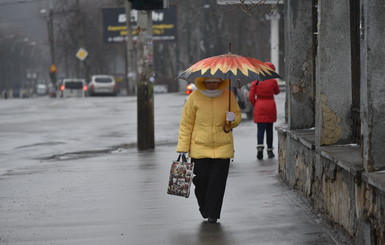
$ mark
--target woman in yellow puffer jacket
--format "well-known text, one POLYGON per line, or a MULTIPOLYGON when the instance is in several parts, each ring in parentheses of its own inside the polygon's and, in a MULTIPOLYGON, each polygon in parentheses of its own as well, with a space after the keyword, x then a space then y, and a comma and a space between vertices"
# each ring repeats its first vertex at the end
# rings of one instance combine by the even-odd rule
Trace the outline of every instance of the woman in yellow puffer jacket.
POLYGON ((229 168, 230 160, 234 155, 234 151, 233 136, 231 131, 226 133, 223 128, 225 121, 229 121, 231 128, 238 126, 241 121, 241 112, 237 102, 233 93, 227 89, 229 81, 216 78, 196 78, 195 83, 197 90, 190 94, 185 104, 180 123, 177 150, 180 154, 188 153, 192 160, 195 164, 194 171, 195 176, 193 180, 195 187, 195 194, 198 202, 199 208, 203 218, 208 218, 209 223, 214 223, 219 219, 224 195, 229 168), (229 106, 229 92, 231 97, 231 103, 230 112, 228 112, 229 106))

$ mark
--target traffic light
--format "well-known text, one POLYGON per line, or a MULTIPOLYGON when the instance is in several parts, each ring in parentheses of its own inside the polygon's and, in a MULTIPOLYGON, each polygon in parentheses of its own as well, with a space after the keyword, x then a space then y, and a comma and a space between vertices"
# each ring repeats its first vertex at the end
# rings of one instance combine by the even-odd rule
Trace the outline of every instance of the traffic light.
POLYGON ((56 85, 57 78, 56 73, 57 73, 57 69, 55 65, 53 63, 50 68, 49 74, 51 81, 52 84, 56 85))
POLYGON ((153 10, 164 9, 168 8, 168 6, 169 0, 128 0, 132 5, 132 9, 139 10, 153 10))

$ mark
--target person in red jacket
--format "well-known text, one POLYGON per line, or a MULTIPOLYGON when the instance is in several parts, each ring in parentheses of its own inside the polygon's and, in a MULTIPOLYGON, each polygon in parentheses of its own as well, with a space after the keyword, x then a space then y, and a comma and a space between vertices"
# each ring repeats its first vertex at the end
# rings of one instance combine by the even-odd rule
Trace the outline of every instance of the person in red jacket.
MULTIPOLYGON (((257 133, 257 159, 263 159, 264 141, 264 135, 266 131, 267 154, 269 158, 274 158, 273 147, 273 123, 276 122, 277 116, 276 104, 275 102, 274 95, 280 94, 280 90, 276 79, 271 79, 260 82, 261 81, 253 81, 249 93, 249 100, 254 107, 253 115, 254 117, 254 122, 257 123, 258 132, 257 133)), ((265 62, 266 66, 267 65, 275 71, 275 66, 269 62, 265 62)))

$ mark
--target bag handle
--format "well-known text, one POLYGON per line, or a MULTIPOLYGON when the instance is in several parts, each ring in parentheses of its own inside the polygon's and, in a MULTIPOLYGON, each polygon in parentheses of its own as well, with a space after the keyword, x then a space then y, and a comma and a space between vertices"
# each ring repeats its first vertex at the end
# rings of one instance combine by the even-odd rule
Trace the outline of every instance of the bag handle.
POLYGON ((185 154, 179 154, 178 158, 177 159, 177 160, 179 163, 182 155, 182 160, 183 162, 187 162, 187 158, 186 158, 185 154))

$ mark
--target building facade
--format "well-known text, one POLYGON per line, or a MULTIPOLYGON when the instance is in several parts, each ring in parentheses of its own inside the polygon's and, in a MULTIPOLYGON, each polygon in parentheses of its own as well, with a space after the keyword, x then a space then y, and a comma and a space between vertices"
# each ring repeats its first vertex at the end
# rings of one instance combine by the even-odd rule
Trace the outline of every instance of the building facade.
POLYGON ((286 124, 277 128, 279 140, 279 175, 289 185, 300 190, 310 201, 316 210, 326 214, 329 219, 345 229, 357 244, 385 244, 385 153, 385 75, 385 1, 379 0, 285 0, 285 45, 286 103, 286 124))

